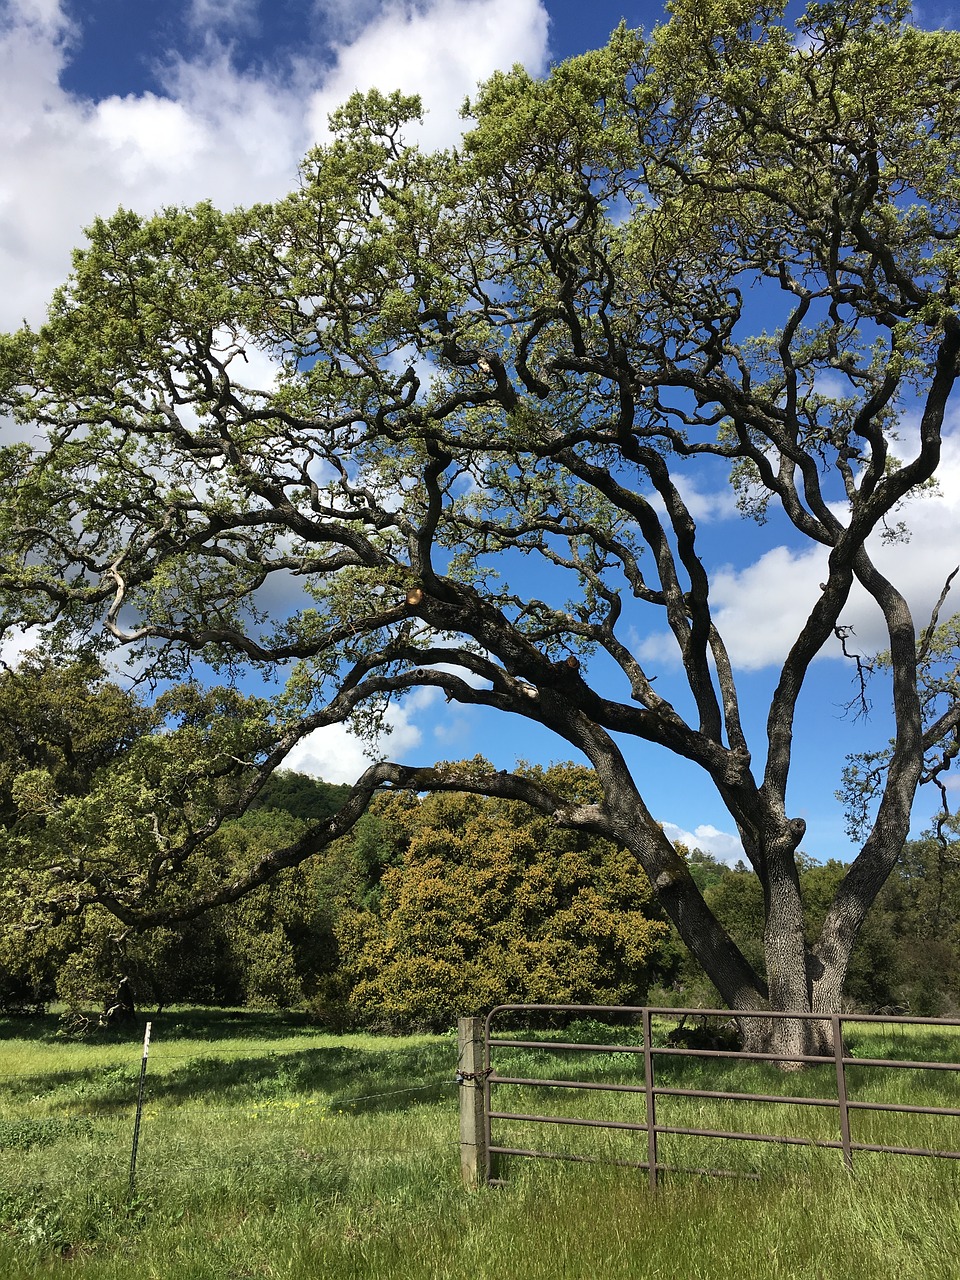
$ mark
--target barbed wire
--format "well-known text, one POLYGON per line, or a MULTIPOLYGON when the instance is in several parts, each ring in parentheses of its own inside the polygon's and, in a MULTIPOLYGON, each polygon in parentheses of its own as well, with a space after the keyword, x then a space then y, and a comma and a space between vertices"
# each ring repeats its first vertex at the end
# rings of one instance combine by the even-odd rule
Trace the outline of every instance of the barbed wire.
POLYGON ((423 1085, 363 1095, 340 1101, 336 1104, 338 1108, 347 1105, 353 1105, 359 1102, 405 1094, 424 1092, 432 1090, 450 1087, 456 1087, 459 1081, 450 1079, 423 1085))

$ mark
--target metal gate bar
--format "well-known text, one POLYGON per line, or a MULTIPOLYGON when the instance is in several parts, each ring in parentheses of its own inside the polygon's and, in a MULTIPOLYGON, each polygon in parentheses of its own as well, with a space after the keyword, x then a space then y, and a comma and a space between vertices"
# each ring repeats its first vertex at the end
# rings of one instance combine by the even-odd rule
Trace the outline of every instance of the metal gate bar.
MULTIPOLYGON (((647 1161, 603 1160, 604 1163, 647 1170, 652 1189, 657 1187, 658 1173, 678 1168, 658 1161, 657 1142, 660 1134, 817 1147, 842 1151, 846 1168, 851 1168, 854 1151, 954 1159, 960 1159, 960 1151, 855 1142, 851 1137, 849 1113, 854 1110, 959 1117, 960 1108, 874 1102, 848 1098, 846 1071, 848 1066, 960 1072, 960 1063, 889 1058, 855 1058, 844 1052, 843 1027, 850 1023, 960 1028, 960 1020, 905 1016, 826 1014, 786 1011, 691 1009, 648 1006, 503 1004, 489 1011, 484 1028, 484 1123, 487 1154, 593 1162, 597 1157, 495 1145, 491 1126, 495 1120, 608 1129, 647 1134, 647 1161), (836 1098, 806 1097, 658 1086, 655 1080, 655 1057, 683 1057, 835 1065, 838 1092, 836 1098), (653 1017, 681 1018, 694 1016, 741 1020, 751 1018, 818 1021, 832 1026, 835 1053, 823 1055, 686 1048, 652 1045, 653 1017), (840 1139, 820 1139, 778 1134, 761 1134, 660 1124, 656 1118, 656 1104, 658 1097, 682 1097, 819 1107, 838 1111, 840 1139), (499 1047, 602 1054, 625 1053, 643 1057, 644 1074, 642 1085, 499 1075, 493 1067, 492 1052, 499 1047), (541 1115, 524 1112, 492 1110, 491 1092, 498 1085, 645 1094, 646 1117, 643 1123, 541 1115), (588 1043, 506 1038, 490 1034, 494 1017, 507 1013, 622 1015, 642 1022, 642 1045, 604 1045, 588 1043)), ((730 1170, 690 1170, 730 1177, 730 1170)))

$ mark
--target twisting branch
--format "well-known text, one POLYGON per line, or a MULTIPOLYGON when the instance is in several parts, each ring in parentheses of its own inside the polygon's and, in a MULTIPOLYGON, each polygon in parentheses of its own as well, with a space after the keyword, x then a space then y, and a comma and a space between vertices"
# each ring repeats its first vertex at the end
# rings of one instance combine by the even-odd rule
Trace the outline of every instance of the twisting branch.
POLYGON ((279 871, 300 865, 349 832, 379 789, 396 789, 415 791, 464 791, 523 802, 554 819, 559 825, 610 836, 610 824, 599 805, 580 804, 563 799, 540 781, 504 771, 482 771, 462 766, 422 768, 382 762, 370 766, 354 785, 348 797, 333 816, 311 826, 297 841, 265 855, 242 874, 224 881, 178 905, 165 905, 161 910, 137 905, 111 891, 79 893, 73 904, 75 910, 94 903, 104 906, 125 925, 141 928, 191 920, 216 907, 235 902, 276 875, 279 871))
POLYGON ((918 663, 922 664, 928 655, 938 623, 940 612, 947 598, 953 581, 960 570, 960 564, 949 573, 931 614, 929 622, 923 631, 917 653, 918 663))
POLYGON ((867 697, 867 681, 874 671, 873 664, 865 660, 861 654, 848 650, 847 640, 856 635, 852 626, 837 624, 834 629, 834 634, 840 642, 843 656, 855 662, 858 693, 844 708, 847 712, 858 707, 854 719, 868 719, 872 710, 872 705, 867 697))

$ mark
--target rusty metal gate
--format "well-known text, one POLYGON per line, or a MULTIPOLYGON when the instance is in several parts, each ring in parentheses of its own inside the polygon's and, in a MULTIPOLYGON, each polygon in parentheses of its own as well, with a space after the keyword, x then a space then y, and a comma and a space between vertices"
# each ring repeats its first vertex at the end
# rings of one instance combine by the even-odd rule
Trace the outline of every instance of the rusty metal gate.
MULTIPOLYGON (((841 1151, 846 1168, 852 1168, 854 1151, 960 1159, 960 1151, 854 1141, 851 1135, 851 1113, 866 1111, 960 1117, 960 1108, 872 1101, 850 1098, 847 1073, 850 1066, 959 1072, 960 1062, 856 1057, 846 1051, 843 1029, 850 1023, 960 1028, 960 1020, 855 1014, 774 1013, 762 1011, 698 1010, 660 1007, 506 1004, 494 1007, 483 1023, 482 1068, 470 1079, 483 1094, 484 1160, 487 1177, 497 1155, 566 1160, 593 1160, 598 1158, 508 1145, 496 1142, 496 1125, 503 1121, 540 1126, 565 1125, 633 1132, 646 1137, 646 1159, 612 1162, 647 1170, 651 1189, 657 1187, 659 1173, 675 1167, 658 1159, 658 1138, 665 1134, 764 1143, 813 1146, 841 1151), (656 1062, 665 1056, 833 1065, 835 1069, 835 1096, 817 1097, 678 1087, 656 1083, 656 1062), (731 1048, 694 1048, 654 1041, 655 1021, 662 1031, 663 1021, 693 1018, 738 1020, 749 1018, 809 1020, 832 1024, 834 1053, 827 1055, 745 1051, 731 1048), (665 1096, 803 1106, 837 1111, 837 1137, 824 1139, 774 1133, 758 1133, 662 1124, 657 1119, 657 1100, 665 1096), (618 1083, 500 1074, 495 1061, 498 1050, 527 1049, 634 1055, 643 1070, 642 1083, 618 1083), (643 1094, 645 1105, 643 1120, 612 1120, 500 1110, 495 1106, 498 1088, 505 1086, 643 1094), (508 1015, 515 1021, 579 1015, 586 1018, 607 1017, 642 1027, 641 1044, 597 1044, 551 1039, 526 1039, 494 1034, 493 1024, 508 1015)), ((700 1173, 724 1173, 718 1169, 696 1169, 700 1173)))

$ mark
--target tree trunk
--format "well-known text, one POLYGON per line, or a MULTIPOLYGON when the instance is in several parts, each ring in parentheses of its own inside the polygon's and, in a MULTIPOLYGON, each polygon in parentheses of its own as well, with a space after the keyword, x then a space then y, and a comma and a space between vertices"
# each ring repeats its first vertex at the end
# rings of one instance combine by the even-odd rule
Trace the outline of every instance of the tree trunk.
MULTIPOLYGON (((798 877, 792 845, 768 850, 764 863, 767 873, 764 879, 765 922, 764 944, 769 996, 768 1007, 774 1011, 812 1012, 804 927, 805 921, 798 877)), ((790 1058, 792 1054, 803 1055, 818 1052, 821 1039, 820 1025, 806 1019, 746 1018, 740 1020, 741 1034, 745 1049, 755 1052, 770 1052, 784 1055, 778 1064, 784 1069, 800 1069, 803 1064, 790 1058)))
MULTIPOLYGON (((737 1019, 744 1051, 775 1055, 776 1066, 785 1071, 803 1070, 806 1064, 802 1059, 806 1056, 830 1056, 834 1053, 832 1024, 829 1020, 751 1017, 737 1019)), ((808 1009, 797 1012, 813 1012, 808 1009)))
MULTIPOLYGON (((768 1007, 771 1011, 832 1015, 841 1012, 843 987, 854 937, 842 948, 835 948, 831 963, 827 966, 806 943, 803 930, 803 913, 798 884, 793 894, 789 883, 796 877, 788 877, 787 884, 779 883, 771 892, 765 931, 765 946, 770 995, 768 1007)), ((800 1070, 805 1064, 792 1056, 831 1056, 834 1052, 833 1024, 829 1016, 823 1019, 743 1018, 739 1020, 744 1049, 752 1052, 775 1053, 782 1070, 800 1070)))
POLYGON ((803 833, 802 824, 788 822, 781 803, 775 812, 758 812, 752 828, 776 833, 752 850, 751 860, 762 882, 764 897, 764 947, 767 984, 753 968, 706 903, 688 869, 648 814, 629 780, 617 789, 618 778, 605 779, 610 810, 628 820, 611 824, 609 834, 631 848, 647 872, 658 901, 736 1019, 745 1051, 774 1055, 782 1070, 801 1070, 803 1057, 833 1055, 833 1031, 831 1019, 736 1017, 738 1012, 769 1010, 776 1013, 833 1014, 840 1011, 841 994, 850 953, 862 919, 844 918, 845 928, 832 930, 829 956, 808 946, 805 934, 805 919, 795 852, 803 833))
POLYGON ((729 1000, 716 972, 707 973, 732 1007, 744 1051, 776 1055, 777 1065, 784 1070, 801 1070, 805 1064, 797 1059, 806 1056, 832 1056, 834 1052, 832 1015, 842 1011, 842 992, 855 934, 843 948, 834 945, 831 963, 827 965, 804 941, 799 895, 794 904, 785 896, 778 899, 767 920, 765 942, 767 970, 771 975, 768 999, 729 1000), (736 1017, 736 1012, 749 1010, 826 1015, 823 1019, 805 1017, 801 1019, 752 1017, 736 1017))

